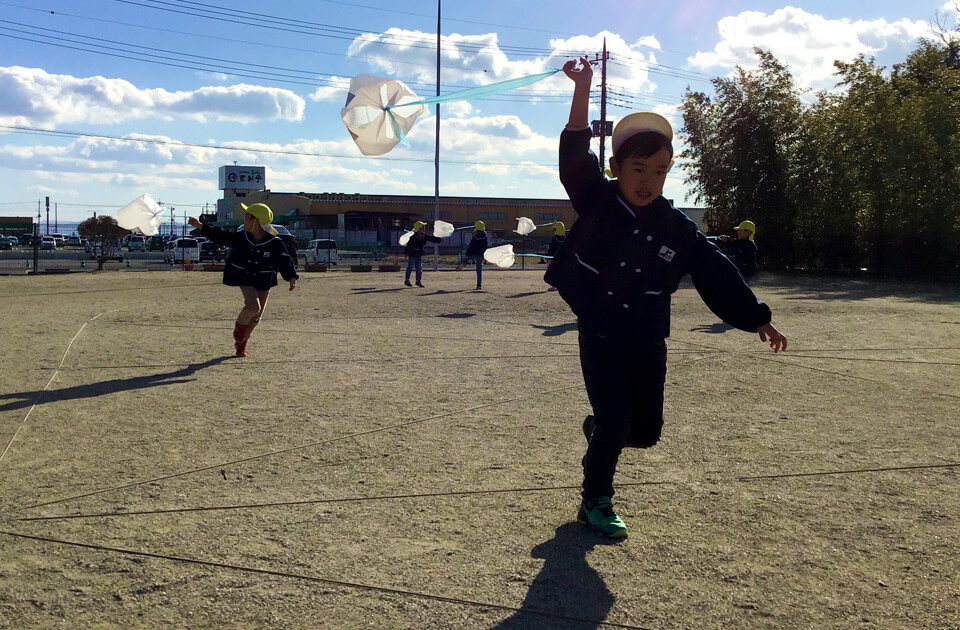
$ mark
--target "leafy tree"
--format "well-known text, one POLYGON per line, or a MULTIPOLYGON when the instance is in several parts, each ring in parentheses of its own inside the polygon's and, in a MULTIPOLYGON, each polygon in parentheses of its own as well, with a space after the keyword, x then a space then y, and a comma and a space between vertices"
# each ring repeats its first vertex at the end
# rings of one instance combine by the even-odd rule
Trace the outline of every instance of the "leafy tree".
POLYGON ((105 251, 105 243, 121 239, 131 231, 120 227, 115 219, 109 216, 103 215, 90 218, 80 223, 77 229, 78 234, 85 237, 94 243, 94 251, 97 257, 98 271, 102 269, 106 260, 105 251))

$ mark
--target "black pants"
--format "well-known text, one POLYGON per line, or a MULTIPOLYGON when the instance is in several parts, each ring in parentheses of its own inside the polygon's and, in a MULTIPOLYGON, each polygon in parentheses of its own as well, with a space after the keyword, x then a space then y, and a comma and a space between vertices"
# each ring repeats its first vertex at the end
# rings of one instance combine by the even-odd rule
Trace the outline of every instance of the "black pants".
POLYGON ((579 339, 581 365, 588 396, 594 412, 596 425, 583 460, 584 478, 582 496, 587 499, 614 495, 613 479, 620 453, 624 447, 648 448, 656 444, 660 437, 663 421, 663 405, 667 355, 665 339, 639 339, 616 337, 602 337, 580 326, 579 339))

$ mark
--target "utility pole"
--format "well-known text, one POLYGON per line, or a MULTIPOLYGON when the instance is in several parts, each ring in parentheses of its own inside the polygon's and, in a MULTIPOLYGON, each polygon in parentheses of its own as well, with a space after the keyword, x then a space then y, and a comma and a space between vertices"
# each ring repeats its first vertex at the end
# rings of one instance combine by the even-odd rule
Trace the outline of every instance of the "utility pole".
POLYGON ((46 234, 50 235, 49 214, 50 199, 48 195, 45 199, 46 199, 46 223, 47 225, 46 230, 46 234))
POLYGON ((606 168, 605 155, 606 119, 606 72, 608 55, 606 45, 606 39, 604 37, 601 62, 601 92, 600 115, 600 136, 599 159, 601 172, 606 168))
MULTIPOLYGON (((434 221, 438 221, 440 217, 439 182, 439 164, 440 142, 440 103, 435 103, 436 130, 435 165, 435 196, 434 221)), ((436 96, 440 96, 441 45, 441 4, 442 0, 438 0, 437 41, 436 68, 437 72, 436 83, 436 96)), ((437 243, 434 243, 434 271, 438 270, 439 251, 437 243)))

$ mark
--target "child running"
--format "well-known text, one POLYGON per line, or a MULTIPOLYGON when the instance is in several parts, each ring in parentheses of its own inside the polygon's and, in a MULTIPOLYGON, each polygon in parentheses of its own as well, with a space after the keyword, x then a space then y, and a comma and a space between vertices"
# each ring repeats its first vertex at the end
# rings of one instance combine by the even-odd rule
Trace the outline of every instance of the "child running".
POLYGON ((485 222, 478 220, 474 226, 475 231, 464 255, 464 264, 468 263, 472 258, 476 266, 477 285, 476 290, 482 290, 482 271, 484 259, 484 253, 488 247, 487 233, 485 231, 485 222))
POLYGON ((223 285, 240 287, 245 303, 237 318, 234 333, 236 356, 241 357, 247 356, 246 345, 252 331, 260 321, 266 305, 270 289, 278 284, 277 277, 278 271, 289 284, 289 290, 294 290, 298 276, 294 262, 285 245, 271 225, 273 214, 267 204, 258 203, 248 206, 240 204, 245 212, 242 231, 225 230, 204 224, 192 217, 188 221, 192 227, 199 228, 201 235, 220 245, 231 248, 225 262, 223 285))
POLYGON ((613 132, 610 165, 615 181, 606 180, 595 156, 590 151, 591 132, 588 126, 589 95, 593 72, 586 58, 565 63, 563 70, 575 85, 569 121, 559 140, 559 176, 579 217, 546 273, 545 280, 556 288, 578 318, 580 357, 585 386, 594 413, 583 422, 588 444, 582 463, 584 474, 578 520, 599 534, 614 539, 625 539, 628 530, 613 508, 614 474, 623 447, 646 448, 654 446, 661 436, 671 294, 677 290, 680 279, 689 272, 697 290, 710 309, 731 326, 757 334, 777 352, 786 348, 787 339, 771 325, 771 309, 756 298, 731 262, 697 230, 697 226, 661 195, 673 159, 672 130, 667 120, 652 112, 633 113, 620 120, 613 132))
POLYGON ((422 258, 426 241, 438 243, 443 239, 432 235, 427 235, 425 232, 426 223, 421 221, 416 221, 413 227, 413 233, 404 248, 404 252, 408 257, 404 285, 411 286, 410 279, 411 273, 415 271, 416 286, 423 288, 422 279, 422 258))
POLYGON ((735 228, 738 237, 734 239, 727 235, 720 235, 721 247, 727 256, 736 266, 744 278, 749 278, 756 274, 758 269, 757 260, 757 247, 754 241, 756 226, 752 221, 744 220, 735 228))

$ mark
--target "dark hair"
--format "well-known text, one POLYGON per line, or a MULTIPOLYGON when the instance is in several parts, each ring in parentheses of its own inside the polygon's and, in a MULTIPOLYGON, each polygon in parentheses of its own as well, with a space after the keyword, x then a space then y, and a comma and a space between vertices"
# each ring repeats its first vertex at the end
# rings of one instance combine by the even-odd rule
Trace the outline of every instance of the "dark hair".
POLYGON ((652 156, 661 149, 666 149, 672 160, 673 154, 673 148, 669 139, 665 136, 659 133, 651 131, 644 131, 629 138, 621 145, 614 155, 614 159, 619 163, 628 158, 646 158, 652 156))

